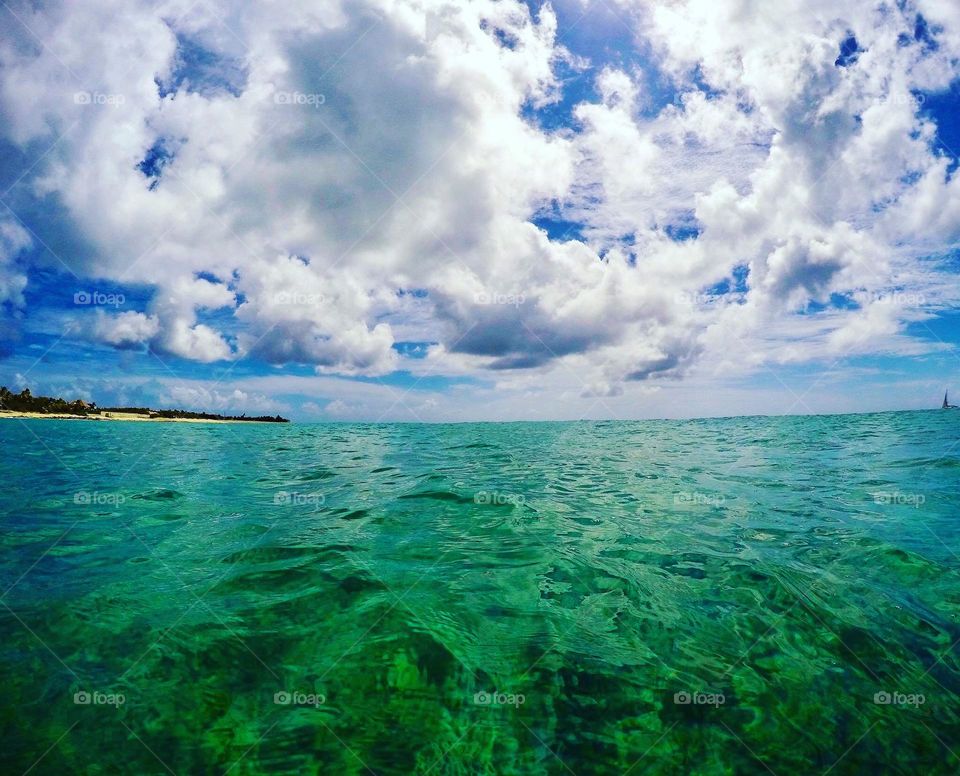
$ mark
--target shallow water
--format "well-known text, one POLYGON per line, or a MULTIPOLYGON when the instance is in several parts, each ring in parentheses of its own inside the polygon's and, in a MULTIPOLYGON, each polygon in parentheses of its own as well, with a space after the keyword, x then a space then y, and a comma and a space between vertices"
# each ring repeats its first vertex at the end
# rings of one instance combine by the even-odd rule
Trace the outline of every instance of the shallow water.
POLYGON ((1 773, 92 773, 667 774, 956 773, 960 768, 960 574, 960 413, 931 411, 849 416, 634 422, 429 425, 213 425, 0 420, 5 482, 0 497, 0 669, 3 675, 1 773))

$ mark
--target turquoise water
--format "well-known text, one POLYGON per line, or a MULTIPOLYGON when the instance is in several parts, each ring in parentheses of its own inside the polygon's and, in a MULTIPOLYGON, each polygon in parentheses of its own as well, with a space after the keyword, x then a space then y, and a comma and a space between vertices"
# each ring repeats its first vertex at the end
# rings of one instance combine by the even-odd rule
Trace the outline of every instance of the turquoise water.
POLYGON ((0 497, 0 666, 3 675, 1 773, 32 773, 723 774, 957 773, 960 768, 960 574, 960 411, 689 421, 431 425, 218 425, 0 420, 5 482, 0 497))

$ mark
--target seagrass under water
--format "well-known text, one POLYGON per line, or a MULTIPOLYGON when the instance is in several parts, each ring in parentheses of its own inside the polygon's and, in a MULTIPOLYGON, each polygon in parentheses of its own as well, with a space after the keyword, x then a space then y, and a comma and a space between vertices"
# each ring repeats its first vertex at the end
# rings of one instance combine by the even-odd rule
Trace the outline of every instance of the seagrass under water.
POLYGON ((832 773, 957 773, 960 765, 960 668, 956 643, 960 635, 960 411, 683 421, 416 425, 214 425, 0 420, 3 455, 0 638, 2 773, 143 773, 611 774, 832 773))

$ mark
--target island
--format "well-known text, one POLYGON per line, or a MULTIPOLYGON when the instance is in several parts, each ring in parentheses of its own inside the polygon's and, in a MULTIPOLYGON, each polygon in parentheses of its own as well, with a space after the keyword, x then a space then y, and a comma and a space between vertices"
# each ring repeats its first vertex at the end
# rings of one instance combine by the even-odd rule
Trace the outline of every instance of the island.
POLYGON ((77 399, 70 401, 59 398, 32 395, 29 389, 25 388, 17 394, 4 387, 0 387, 0 418, 48 418, 116 421, 191 422, 224 423, 246 422, 265 423, 288 423, 289 419, 279 416, 249 416, 245 414, 232 416, 203 412, 196 412, 179 409, 164 409, 158 410, 142 407, 99 407, 94 403, 77 399))

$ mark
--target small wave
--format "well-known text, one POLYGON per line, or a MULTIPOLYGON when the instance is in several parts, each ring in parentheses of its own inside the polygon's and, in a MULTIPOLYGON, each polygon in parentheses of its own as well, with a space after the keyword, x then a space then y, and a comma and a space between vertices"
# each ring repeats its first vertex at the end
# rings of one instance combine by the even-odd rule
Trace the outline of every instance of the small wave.
POLYGON ((144 493, 132 495, 132 499, 140 500, 153 501, 173 500, 183 498, 184 494, 171 489, 158 489, 144 493))
POLYGON ((449 491, 424 491, 420 492, 405 494, 398 497, 399 500, 427 500, 444 501, 458 503, 473 503, 475 499, 449 491))

